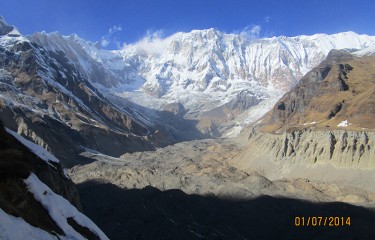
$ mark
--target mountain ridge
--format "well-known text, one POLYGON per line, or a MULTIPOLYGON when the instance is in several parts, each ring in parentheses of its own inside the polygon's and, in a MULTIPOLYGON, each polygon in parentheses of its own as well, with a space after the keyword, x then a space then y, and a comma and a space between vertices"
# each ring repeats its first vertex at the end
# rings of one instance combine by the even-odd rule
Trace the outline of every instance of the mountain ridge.
POLYGON ((149 133, 148 127, 143 120, 132 114, 132 110, 125 106, 121 109, 107 100, 69 60, 66 54, 61 51, 51 51, 40 45, 20 35, 15 36, 8 33, 0 38, 1 77, 0 116, 6 126, 19 133, 32 139, 57 154, 65 166, 77 163, 78 154, 82 147, 95 149, 114 154, 121 154, 127 151, 144 150, 154 149, 152 142, 146 138, 149 133), (93 143, 93 136, 102 136, 96 139, 93 143), (112 145, 107 141, 112 138, 112 145))
MULTIPOLYGON (((195 119, 200 121, 197 127, 202 133, 208 133, 214 136, 223 134, 226 129, 236 126, 241 129, 248 120, 240 120, 235 117, 250 108, 255 107, 268 99, 272 102, 279 98, 289 89, 306 73, 321 62, 332 49, 348 48, 352 51, 375 45, 375 38, 364 34, 360 35, 353 32, 346 32, 329 35, 325 34, 305 35, 290 37, 284 36, 260 39, 250 40, 238 34, 227 34, 212 28, 204 30, 194 30, 190 32, 179 32, 165 38, 160 38, 157 34, 151 35, 132 44, 124 45, 123 49, 110 51, 97 48, 95 44, 83 40, 76 36, 64 36, 55 33, 49 34, 35 34, 28 38, 48 47, 53 45, 49 39, 59 38, 61 42, 75 48, 80 44, 82 49, 76 50, 73 57, 73 61, 99 90, 107 97, 117 96, 120 105, 124 104, 121 98, 151 109, 162 110, 169 104, 181 104, 186 110, 184 117, 188 119, 195 119), (252 99, 253 105, 246 102, 237 103, 247 107, 238 111, 227 107, 232 102, 240 99, 252 99), (76 53, 83 50, 82 58, 76 53), (212 122, 209 127, 203 122, 212 122), (236 113, 227 115, 227 111, 236 113), (90 67, 82 70, 82 66, 90 67)), ((72 55, 68 50, 67 55, 72 55)))

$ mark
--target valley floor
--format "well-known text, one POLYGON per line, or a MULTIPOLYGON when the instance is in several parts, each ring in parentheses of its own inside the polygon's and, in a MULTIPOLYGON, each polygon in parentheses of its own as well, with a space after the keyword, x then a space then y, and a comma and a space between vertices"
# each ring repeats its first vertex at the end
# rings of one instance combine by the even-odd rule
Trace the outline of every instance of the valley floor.
POLYGON ((244 157, 242 143, 224 139, 183 142, 154 151, 129 154, 116 158, 88 151, 81 154, 96 161, 89 164, 75 167, 69 170, 69 175, 78 186, 85 213, 101 227, 111 239, 274 239, 289 239, 292 235, 298 238, 315 236, 324 239, 336 236, 344 236, 348 238, 373 239, 375 235, 375 192, 361 188, 356 183, 350 184, 351 178, 347 182, 323 181, 312 178, 290 177, 286 175, 277 177, 267 178, 264 171, 235 168, 236 159, 244 157), (293 227, 295 216, 316 216, 351 217, 353 225, 332 228, 328 227, 293 227))

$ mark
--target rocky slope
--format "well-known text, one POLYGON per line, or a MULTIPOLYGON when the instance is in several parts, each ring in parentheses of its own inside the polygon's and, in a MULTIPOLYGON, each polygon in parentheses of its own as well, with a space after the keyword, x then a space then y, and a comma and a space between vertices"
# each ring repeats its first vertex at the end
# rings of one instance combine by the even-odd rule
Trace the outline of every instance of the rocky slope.
POLYGON ((77 209, 81 209, 79 197, 75 186, 71 180, 65 174, 57 159, 42 148, 30 142, 11 130, 5 130, 1 123, 0 130, 0 177, 0 230, 0 239, 107 239, 100 229, 81 213, 77 209))
POLYGON ((375 117, 375 101, 374 97, 375 92, 374 77, 375 55, 361 57, 357 57, 345 52, 332 51, 322 63, 311 71, 289 92, 282 97, 276 104, 273 110, 266 115, 263 121, 264 126, 262 130, 275 132, 289 131, 299 128, 308 128, 329 130, 338 129, 344 129, 360 131, 373 131, 375 128, 375 124, 373 120, 375 117))

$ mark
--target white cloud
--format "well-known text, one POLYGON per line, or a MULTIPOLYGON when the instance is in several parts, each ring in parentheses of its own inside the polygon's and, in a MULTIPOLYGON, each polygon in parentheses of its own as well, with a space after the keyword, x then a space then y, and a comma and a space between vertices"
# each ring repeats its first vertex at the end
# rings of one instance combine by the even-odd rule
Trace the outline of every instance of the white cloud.
POLYGON ((149 30, 146 32, 146 36, 141 39, 135 43, 134 44, 130 44, 128 45, 124 44, 123 48, 126 48, 133 47, 137 49, 145 52, 149 54, 158 54, 156 55, 162 54, 172 41, 173 39, 173 35, 165 38, 163 36, 164 33, 163 30, 159 30, 153 31, 154 30, 149 30))
POLYGON ((266 16, 264 19, 265 22, 268 23, 270 22, 271 18, 270 16, 266 16))
POLYGON ((102 36, 100 43, 102 47, 106 47, 112 42, 114 42, 119 49, 120 43, 118 40, 118 32, 122 31, 123 29, 121 25, 114 25, 114 26, 108 29, 108 33, 106 35, 102 36))
POLYGON ((118 25, 114 25, 113 27, 109 28, 108 33, 109 31, 110 36, 111 35, 117 32, 122 31, 122 26, 120 25, 116 26, 118 25))
POLYGON ((276 36, 276 33, 273 31, 262 31, 262 37, 269 38, 276 36))
POLYGON ((260 36, 261 29, 262 29, 260 25, 250 25, 252 26, 247 26, 243 29, 240 32, 239 30, 239 35, 248 39, 253 40, 259 38, 260 36))
POLYGON ((107 47, 109 45, 110 41, 107 39, 103 37, 100 42, 101 46, 103 47, 107 47))

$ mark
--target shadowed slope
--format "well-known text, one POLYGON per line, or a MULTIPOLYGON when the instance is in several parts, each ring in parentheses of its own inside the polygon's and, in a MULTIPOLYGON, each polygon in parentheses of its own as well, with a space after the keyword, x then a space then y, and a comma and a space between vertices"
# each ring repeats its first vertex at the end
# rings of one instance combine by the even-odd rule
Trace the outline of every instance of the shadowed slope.
POLYGON ((106 233, 112 239, 333 239, 373 239, 375 235, 375 211, 342 203, 314 203, 292 199, 263 196, 249 200, 224 199, 208 196, 188 195, 179 190, 168 190, 163 192, 153 187, 147 187, 143 189, 137 189, 125 190, 111 184, 105 184, 94 182, 86 182, 78 186, 85 213, 93 219, 106 233), (335 227, 294 227, 294 220, 295 216, 328 216, 351 217, 351 226, 335 227))

